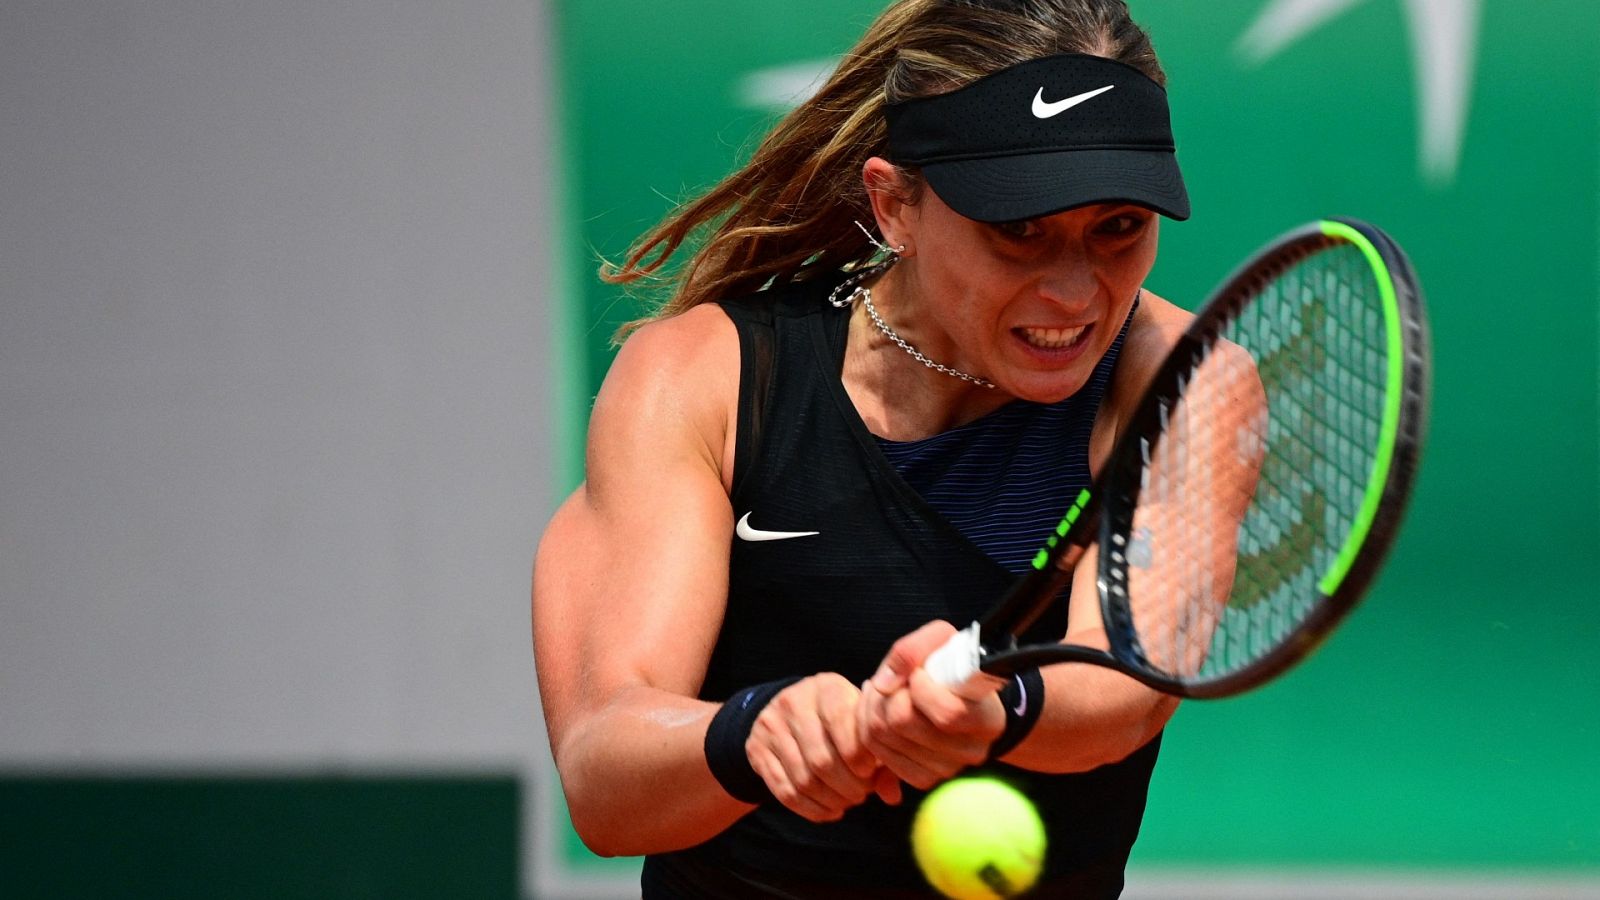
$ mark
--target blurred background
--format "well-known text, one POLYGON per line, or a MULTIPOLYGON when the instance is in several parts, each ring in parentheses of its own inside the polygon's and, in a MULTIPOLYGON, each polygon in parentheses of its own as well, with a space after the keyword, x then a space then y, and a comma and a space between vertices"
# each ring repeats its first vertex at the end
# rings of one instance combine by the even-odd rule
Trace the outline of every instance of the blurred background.
MULTIPOLYGON (((44 2, 0 1, 0 897, 636 897, 637 860, 597 860, 571 836, 539 722, 526 610, 531 552, 556 501, 577 483, 586 410, 610 357, 609 334, 641 307, 592 273, 674 203, 711 184, 834 63, 882 7, 876 0, 405 2, 44 2)), ((1409 249, 1430 297, 1436 360, 1431 440, 1408 526, 1375 592, 1317 657, 1270 687, 1238 700, 1186 704, 1170 726, 1129 877, 1128 898, 1600 898, 1600 432, 1600 13, 1592 0, 1131 0, 1165 64, 1194 219, 1166 225, 1152 289, 1192 306, 1247 252, 1302 220, 1342 213, 1381 223, 1409 249)))

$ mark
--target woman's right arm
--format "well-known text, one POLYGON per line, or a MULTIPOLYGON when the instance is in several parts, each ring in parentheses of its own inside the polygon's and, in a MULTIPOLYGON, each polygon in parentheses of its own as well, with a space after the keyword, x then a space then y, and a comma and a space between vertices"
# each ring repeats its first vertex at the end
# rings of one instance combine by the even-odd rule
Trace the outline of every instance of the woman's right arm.
POLYGON ((720 832, 752 808, 730 797, 712 776, 704 760, 703 736, 718 705, 696 699, 720 627, 726 596, 732 517, 721 472, 737 399, 738 335, 720 310, 710 307, 647 326, 635 334, 619 353, 594 404, 588 443, 586 482, 558 509, 541 540, 535 563, 532 607, 535 659, 546 726, 574 825, 585 844, 601 855, 634 855, 692 846, 720 832))
MULTIPOLYGON (((559 509, 544 533, 535 563, 533 598, 534 651, 547 730, 574 826, 587 845, 601 855, 635 855, 683 849, 715 836, 754 807, 732 798, 710 772, 704 750, 707 727, 720 705, 697 700, 726 605, 733 518, 728 498, 738 387, 738 333, 718 307, 706 306, 644 327, 621 349, 596 400, 590 426, 586 482, 559 509)), ((899 791, 857 739, 856 716, 859 688, 834 673, 820 673, 791 685, 774 697, 757 717, 746 746, 749 761, 779 802, 814 822, 834 820, 873 791, 895 803, 899 791)))

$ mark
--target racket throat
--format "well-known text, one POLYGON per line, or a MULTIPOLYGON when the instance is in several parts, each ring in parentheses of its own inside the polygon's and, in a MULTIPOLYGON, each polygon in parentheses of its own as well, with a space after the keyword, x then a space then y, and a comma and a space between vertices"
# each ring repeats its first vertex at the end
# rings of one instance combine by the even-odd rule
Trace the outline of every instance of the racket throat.
POLYGON ((1031 571, 1016 582, 1003 600, 988 614, 979 620, 980 646, 992 652, 1015 649, 1018 635, 1025 633, 1057 600, 1061 591, 1070 583, 1076 566, 1087 550, 1088 544, 1074 542, 1066 546, 1055 562, 1043 569, 1031 571))

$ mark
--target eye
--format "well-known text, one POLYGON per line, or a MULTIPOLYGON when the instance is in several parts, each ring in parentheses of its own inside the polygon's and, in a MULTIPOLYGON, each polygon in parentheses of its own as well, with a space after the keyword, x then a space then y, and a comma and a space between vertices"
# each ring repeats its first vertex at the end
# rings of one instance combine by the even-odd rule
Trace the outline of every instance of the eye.
POLYGON ((1042 231, 1036 221, 1030 219, 996 223, 992 226, 1003 235, 1013 239, 1022 239, 1034 237, 1042 231))
POLYGON ((1117 214, 1104 219, 1096 226, 1096 230, 1103 234, 1110 236, 1130 236, 1141 232, 1149 223, 1150 215, 1131 211, 1117 214))

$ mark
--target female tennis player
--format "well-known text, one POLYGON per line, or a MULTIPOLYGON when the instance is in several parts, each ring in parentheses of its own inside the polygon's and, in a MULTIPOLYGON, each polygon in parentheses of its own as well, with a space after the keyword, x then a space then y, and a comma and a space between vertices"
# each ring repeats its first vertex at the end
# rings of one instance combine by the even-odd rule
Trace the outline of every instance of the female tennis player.
MULTIPOLYGON (((1156 255, 1160 216, 1188 218, 1159 62, 1121 0, 901 0, 881 15, 820 91, 781 122, 744 167, 643 236, 611 278, 628 283, 652 273, 688 239, 699 242, 660 313, 630 329, 592 409, 585 483, 559 508, 540 543, 532 592, 535 653, 546 724, 573 822, 583 840, 600 855, 645 855, 645 898, 928 896, 908 849, 909 820, 922 791, 975 766, 1019 785, 1040 807, 1052 840, 1039 896, 1117 897, 1164 726, 1177 702, 1109 669, 1064 664, 956 692, 933 683, 919 668, 925 656, 1001 594, 1105 457, 1131 404, 1190 317, 1143 287, 1156 255)), ((1103 647, 1091 559, 1084 559, 1067 603, 1034 625, 1037 633, 1103 647)))

